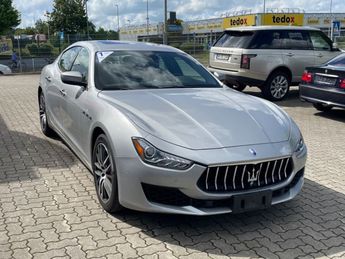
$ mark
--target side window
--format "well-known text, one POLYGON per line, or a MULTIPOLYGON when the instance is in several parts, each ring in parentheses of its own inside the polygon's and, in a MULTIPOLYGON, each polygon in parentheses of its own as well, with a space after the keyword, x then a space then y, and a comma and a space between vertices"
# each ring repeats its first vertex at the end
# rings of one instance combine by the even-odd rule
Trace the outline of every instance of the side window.
POLYGON ((331 50, 331 46, 329 42, 326 40, 326 36, 324 36, 322 32, 315 31, 311 31, 310 34, 311 39, 314 50, 324 50, 329 51, 331 50))
POLYGON ((252 43, 251 44, 250 49, 280 49, 282 46, 282 36, 280 31, 259 31, 256 37, 252 43))
POLYGON ((86 81, 88 76, 89 62, 89 54, 87 50, 88 49, 82 48, 79 52, 79 53, 72 66, 71 71, 76 71, 80 72, 83 76, 86 81))
POLYGON ((287 31, 285 32, 284 47, 286 49, 305 50, 310 50, 311 48, 311 44, 308 32, 306 31, 301 31, 295 30, 297 31, 287 31))
MULTIPOLYGON (((205 83, 205 79, 188 63, 186 61, 179 57, 175 57, 176 64, 178 65, 179 69, 182 73, 181 77, 186 77, 185 79, 189 78, 189 80, 194 80, 199 81, 205 83)), ((184 80, 183 78, 182 80, 184 80)))
POLYGON ((74 47, 70 49, 63 53, 59 61, 59 66, 61 70, 61 71, 65 72, 66 71, 70 71, 70 70, 75 59, 77 55, 80 50, 80 47, 74 47))

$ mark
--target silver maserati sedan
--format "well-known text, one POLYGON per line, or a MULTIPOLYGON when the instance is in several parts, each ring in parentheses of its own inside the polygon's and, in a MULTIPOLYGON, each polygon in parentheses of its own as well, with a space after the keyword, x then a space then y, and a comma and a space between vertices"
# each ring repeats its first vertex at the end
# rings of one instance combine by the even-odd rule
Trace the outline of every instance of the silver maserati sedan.
POLYGON ((193 58, 181 51, 168 46, 144 43, 113 41, 90 41, 75 43, 60 54, 54 63, 45 67, 41 74, 38 92, 40 122, 43 133, 48 136, 57 133, 94 175, 95 188, 100 203, 107 212, 116 212, 124 208, 150 212, 198 215, 208 215, 232 212, 236 213, 265 208, 293 199, 302 189, 307 152, 301 133, 294 121, 280 108, 267 101, 232 90, 224 85, 193 58))

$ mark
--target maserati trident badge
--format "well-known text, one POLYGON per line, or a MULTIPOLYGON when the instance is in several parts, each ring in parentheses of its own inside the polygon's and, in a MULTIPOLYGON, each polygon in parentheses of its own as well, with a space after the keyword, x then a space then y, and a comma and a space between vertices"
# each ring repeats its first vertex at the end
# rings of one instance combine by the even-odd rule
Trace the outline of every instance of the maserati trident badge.
POLYGON ((259 172, 260 174, 260 169, 256 171, 254 167, 253 167, 252 171, 248 171, 247 174, 248 172, 248 182, 250 185, 251 186, 258 180, 259 172))

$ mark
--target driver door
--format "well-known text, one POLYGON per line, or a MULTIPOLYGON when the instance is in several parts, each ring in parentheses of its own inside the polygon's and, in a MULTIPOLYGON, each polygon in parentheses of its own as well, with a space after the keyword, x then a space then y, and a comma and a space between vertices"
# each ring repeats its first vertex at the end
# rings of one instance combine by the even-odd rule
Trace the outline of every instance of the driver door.
MULTIPOLYGON (((71 141, 76 147, 84 157, 86 157, 85 148, 83 142, 89 137, 87 136, 89 125, 90 127, 91 121, 88 113, 87 105, 89 105, 88 100, 89 91, 88 91, 87 87, 75 85, 68 84, 64 84, 65 96, 65 123, 64 129, 68 132, 68 136, 71 141)), ((85 48, 81 48, 75 60, 74 61, 70 71, 76 71, 81 73, 86 84, 87 84, 88 80, 89 70, 89 51, 85 48)))

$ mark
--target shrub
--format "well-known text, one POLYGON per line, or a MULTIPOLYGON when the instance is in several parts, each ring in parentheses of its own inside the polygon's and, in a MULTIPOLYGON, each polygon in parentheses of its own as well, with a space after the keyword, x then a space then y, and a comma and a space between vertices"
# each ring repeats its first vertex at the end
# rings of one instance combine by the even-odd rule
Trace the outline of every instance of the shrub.
POLYGON ((29 44, 26 46, 29 51, 31 56, 51 56, 53 53, 53 49, 54 49, 52 45, 48 43, 42 43, 39 45, 35 44, 37 43, 31 43, 33 44, 29 44))

